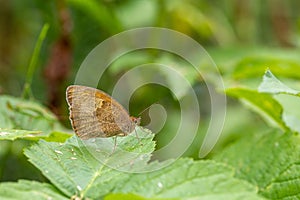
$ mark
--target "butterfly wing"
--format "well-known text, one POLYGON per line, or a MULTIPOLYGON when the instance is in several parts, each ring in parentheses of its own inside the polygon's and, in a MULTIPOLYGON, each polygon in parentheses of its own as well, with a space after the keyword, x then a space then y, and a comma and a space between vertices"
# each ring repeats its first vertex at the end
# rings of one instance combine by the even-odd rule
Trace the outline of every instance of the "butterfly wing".
POLYGON ((87 139, 97 137, 126 136, 134 130, 135 125, 130 118, 127 112, 118 102, 113 99, 107 94, 97 89, 84 86, 72 85, 67 88, 66 93, 67 101, 69 106, 70 112, 70 118, 73 128, 75 132, 79 137, 83 139, 87 139))

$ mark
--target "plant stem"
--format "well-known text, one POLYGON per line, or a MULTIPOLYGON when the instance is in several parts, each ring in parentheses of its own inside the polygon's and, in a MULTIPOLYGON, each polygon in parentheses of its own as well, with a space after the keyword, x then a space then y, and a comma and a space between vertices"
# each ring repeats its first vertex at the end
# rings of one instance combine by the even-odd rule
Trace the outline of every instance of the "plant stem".
POLYGON ((23 91, 22 96, 24 98, 33 98, 33 96, 31 90, 31 85, 33 77, 34 72, 36 68, 39 55, 40 55, 41 47, 46 36, 49 28, 49 24, 47 23, 45 24, 44 24, 42 29, 40 33, 34 49, 30 62, 27 73, 26 78, 26 82, 25 82, 23 91))

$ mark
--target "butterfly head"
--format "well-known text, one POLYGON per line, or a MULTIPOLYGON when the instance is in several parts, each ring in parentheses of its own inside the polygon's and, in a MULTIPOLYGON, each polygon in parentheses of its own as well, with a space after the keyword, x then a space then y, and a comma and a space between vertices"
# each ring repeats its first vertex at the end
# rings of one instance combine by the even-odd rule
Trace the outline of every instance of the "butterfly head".
POLYGON ((138 118, 134 117, 130 116, 132 117, 130 117, 132 122, 136 125, 140 125, 141 117, 136 117, 138 118))

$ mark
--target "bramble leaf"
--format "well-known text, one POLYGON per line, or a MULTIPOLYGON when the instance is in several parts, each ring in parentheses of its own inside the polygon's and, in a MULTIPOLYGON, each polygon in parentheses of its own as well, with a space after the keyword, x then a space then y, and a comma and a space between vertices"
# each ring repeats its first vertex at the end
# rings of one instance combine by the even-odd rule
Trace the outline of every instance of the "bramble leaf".
POLYGON ((260 93, 254 90, 247 89, 243 88, 230 88, 226 90, 226 94, 230 96, 238 98, 243 100, 250 104, 254 110, 261 114, 266 119, 279 127, 284 130, 288 130, 288 129, 282 118, 283 109, 281 105, 269 94, 260 93))
POLYGON ((233 177, 234 173, 233 169, 214 161, 194 161, 191 159, 179 159, 173 163, 163 162, 149 162, 151 154, 154 150, 153 134, 138 129, 138 135, 142 138, 140 142, 132 135, 122 138, 117 138, 117 149, 113 152, 113 138, 102 138, 83 141, 75 137, 70 138, 66 143, 62 144, 58 143, 41 141, 34 145, 30 148, 25 150, 25 154, 29 159, 61 192, 70 197, 75 195, 81 198, 101 199, 105 197, 110 198, 112 194, 121 195, 134 194, 144 198, 189 198, 218 199, 222 198, 239 199, 261 199, 257 194, 256 188, 246 182, 233 177), (157 166, 163 163, 170 164, 166 167, 158 169, 157 166), (156 169, 156 171, 150 171, 156 169))
POLYGON ((273 97, 281 104, 283 108, 282 119, 285 123, 290 129, 299 133, 300 133, 300 120, 299 118, 300 114, 299 109, 294 109, 298 107, 299 107, 300 103, 300 91, 298 91, 289 87, 283 83, 274 76, 270 70, 267 70, 264 75, 262 83, 259 86, 258 91, 262 93, 267 93, 272 94, 277 96, 273 97))
POLYGON ((233 169, 228 167, 224 164, 209 160, 194 161, 191 159, 183 158, 176 161, 170 165, 160 170, 151 172, 147 174, 138 174, 131 176, 125 185, 119 185, 112 193, 126 193, 124 194, 132 193, 153 199, 160 198, 201 199, 205 199, 209 200, 214 199, 263 199, 256 194, 256 188, 248 183, 233 177, 234 172, 233 169))
POLYGON ((292 89, 284 84, 275 77, 270 70, 267 70, 264 75, 263 77, 263 81, 261 83, 258 88, 258 91, 263 93, 278 94, 288 94, 298 96, 300 96, 300 91, 299 91, 292 89))
POLYGON ((0 96, 0 140, 14 140, 19 138, 29 140, 37 140, 42 138, 48 140, 63 142, 64 141, 71 136, 66 129, 62 127, 57 118, 47 109, 38 103, 9 96, 0 96))
POLYGON ((22 130, 8 129, 4 129, 0 128, 0 140, 14 140, 18 138, 32 138, 37 136, 42 133, 39 131, 32 131, 22 130))
POLYGON ((219 155, 216 156, 216 160, 227 163, 236 169, 236 177, 242 179, 246 180, 259 188, 259 193, 270 199, 295 199, 300 198, 300 163, 300 139, 299 135, 287 134, 272 131, 264 134, 248 135, 234 143, 226 149, 219 155))
POLYGON ((71 137, 65 144, 44 141, 40 141, 30 148, 25 150, 25 154, 34 165, 41 170, 44 175, 58 188, 67 196, 78 195, 97 199, 111 191, 117 184, 120 184, 128 178, 129 174, 122 171, 138 168, 149 161, 152 152, 155 144, 152 140, 153 135, 143 131, 138 131, 139 137, 142 137, 140 142, 133 134, 123 138, 117 138, 117 147, 114 152, 114 140, 111 138, 100 138, 83 141, 76 137, 71 137), (119 169, 114 170, 113 168, 119 169))
POLYGON ((27 200, 29 199, 34 200, 48 200, 52 199, 59 200, 65 200, 70 199, 59 193, 59 192, 56 188, 51 185, 47 183, 41 183, 34 181, 20 180, 16 183, 17 182, 8 182, 0 183, 0 192, 1 200, 12 200, 10 199, 27 200))

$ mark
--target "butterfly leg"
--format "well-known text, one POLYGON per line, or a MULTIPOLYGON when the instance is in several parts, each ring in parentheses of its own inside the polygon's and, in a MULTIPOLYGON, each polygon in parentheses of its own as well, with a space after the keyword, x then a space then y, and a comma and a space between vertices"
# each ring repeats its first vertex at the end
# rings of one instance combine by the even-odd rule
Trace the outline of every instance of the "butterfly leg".
POLYGON ((138 135, 136 128, 134 128, 136 136, 137 140, 138 138, 138 142, 142 147, 143 143, 142 145, 141 140, 139 136, 138 135))
POLYGON ((115 136, 113 137, 114 143, 113 150, 111 154, 111 155, 115 152, 117 144, 117 136, 115 136))

